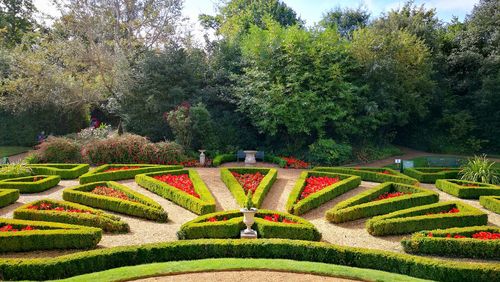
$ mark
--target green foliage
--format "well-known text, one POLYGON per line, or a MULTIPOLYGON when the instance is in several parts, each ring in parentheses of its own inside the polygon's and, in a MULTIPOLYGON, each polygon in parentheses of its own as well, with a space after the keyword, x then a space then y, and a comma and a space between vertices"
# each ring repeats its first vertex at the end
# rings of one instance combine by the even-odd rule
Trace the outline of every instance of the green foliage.
POLYGON ((119 180, 132 179, 138 174, 142 174, 151 172, 173 170, 178 170, 183 168, 179 165, 173 165, 169 166, 161 165, 135 164, 107 164, 98 167, 91 171, 80 176, 79 179, 80 184, 83 184, 101 181, 115 181, 119 180), (136 169, 118 170, 107 172, 105 171, 111 168, 118 168, 126 166, 140 167, 136 169))
POLYGON ((0 180, 5 179, 20 177, 27 176, 33 173, 32 169, 25 164, 23 163, 13 163, 15 164, 1 165, 0 166, 0 180))
POLYGON ((310 162, 318 164, 327 165, 340 165, 345 163, 352 159, 352 147, 348 144, 338 144, 332 139, 318 139, 314 144, 309 145, 309 149, 308 158, 310 162))
POLYGON ((32 148, 27 147, 11 146, 0 146, 0 158, 7 157, 27 152, 32 148))
POLYGON ((251 190, 249 190, 247 194, 245 205, 244 207, 248 210, 250 210, 253 208, 253 204, 252 197, 253 199, 253 194, 251 190))
POLYGON ((0 43, 9 47, 12 47, 21 42, 24 34, 28 33, 34 29, 37 25, 34 15, 37 11, 37 10, 32 0, 2 0, 0 7, 0 33, 2 37, 2 41, 0 43))
POLYGON ((224 154, 218 155, 214 158, 212 163, 215 167, 219 166, 224 163, 229 162, 234 162, 237 160, 236 155, 236 153, 232 153, 230 154, 224 154))
POLYGON ((392 182, 413 185, 418 185, 418 180, 407 176, 396 171, 388 168, 359 167, 316 167, 312 170, 334 173, 340 173, 353 175, 360 176, 363 181, 378 182, 380 183, 385 182, 392 182), (385 171, 389 172, 390 174, 381 173, 385 171))
POLYGON ((367 27, 370 16, 370 13, 359 6, 357 9, 347 8, 342 9, 339 7, 334 8, 323 15, 322 19, 319 24, 326 28, 333 28, 337 29, 342 36, 347 37, 351 37, 353 31, 357 29, 367 27))
POLYGON ((480 204, 485 208, 494 212, 498 214, 500 214, 500 197, 498 196, 481 196, 479 199, 480 204))
POLYGON ((477 199, 481 196, 489 196, 487 195, 496 196, 500 196, 500 186, 488 184, 484 183, 461 180, 437 179, 435 184, 436 188, 441 190, 456 197, 466 199, 477 199))
POLYGON ((185 148, 191 148, 192 137, 191 124, 192 122, 189 113, 189 105, 180 105, 175 109, 171 111, 166 114, 166 119, 170 128, 171 128, 175 137, 176 142, 185 148))
POLYGON ((16 202, 20 195, 19 190, 15 189, 17 190, 0 189, 0 208, 7 206, 15 202, 16 202))
POLYGON ((438 167, 416 167, 414 168, 408 168, 404 169, 404 174, 417 180, 423 183, 435 183, 439 179, 455 179, 458 177, 459 169, 454 168, 438 167))
POLYGON ((82 158, 80 152, 81 148, 79 144, 74 140, 68 138, 60 137, 49 137, 48 139, 40 144, 37 151, 38 156, 41 162, 62 163, 77 163, 81 162, 82 158))
POLYGON ((473 158, 468 160, 468 162, 463 165, 459 173, 461 179, 469 181, 476 182, 495 184, 500 184, 500 172, 494 169, 495 161, 490 161, 486 158, 486 154, 482 156, 476 156, 473 158))
POLYGON ((284 168, 287 164, 286 160, 283 159, 283 158, 270 154, 266 153, 264 156, 264 162, 277 164, 279 167, 284 168))
POLYGON ((0 180, 0 189, 14 189, 19 190, 20 193, 36 193, 45 191, 51 188, 56 186, 60 181, 61 177, 57 175, 38 175, 36 176, 30 176, 17 178, 13 178, 2 180, 0 180), (41 179, 35 181, 33 179, 41 179))
POLYGON ((89 171, 89 164, 59 164, 47 163, 45 164, 28 164, 27 166, 32 170, 33 174, 40 175, 57 175, 61 177, 61 179, 75 179, 89 171))

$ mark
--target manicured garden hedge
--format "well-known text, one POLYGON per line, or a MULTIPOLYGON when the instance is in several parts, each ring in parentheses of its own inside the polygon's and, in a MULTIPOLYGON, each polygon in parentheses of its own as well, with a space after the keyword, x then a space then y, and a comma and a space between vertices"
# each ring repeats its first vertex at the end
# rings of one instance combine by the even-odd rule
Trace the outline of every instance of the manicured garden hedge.
POLYGON ((216 205, 215 200, 206 186, 196 171, 191 169, 186 170, 177 170, 162 172, 158 172, 136 175, 135 178, 136 183, 150 191, 181 206, 199 215, 215 212, 216 205), (194 190, 200 195, 199 199, 187 193, 152 177, 166 174, 177 175, 182 174, 188 174, 194 186, 194 190))
POLYGON ((328 221, 336 223, 340 223, 354 220, 369 217, 385 214, 399 210, 438 202, 439 198, 437 193, 419 187, 390 182, 386 182, 337 204, 331 209, 326 212, 325 216, 328 221), (385 193, 391 193, 393 192, 412 193, 410 194, 388 199, 376 200, 377 198, 385 193))
MULTIPOLYGON (((255 216, 255 223, 253 227, 257 232, 259 238, 278 238, 317 241, 321 240, 321 235, 314 225, 302 218, 286 213, 268 210, 258 210, 255 216), (283 218, 296 222, 296 224, 291 223, 273 222, 263 219, 264 216, 272 216, 276 214, 282 219, 283 218)), ((199 217, 182 225, 177 234, 180 239, 220 238, 240 238, 240 231, 246 228, 243 222, 243 215, 239 210, 230 211, 218 212, 205 215, 199 217), (214 219, 218 220, 210 223, 209 219, 214 219)))
POLYGON ((0 208, 7 206, 15 202, 16 202, 20 195, 19 190, 7 189, 0 189, 0 208))
POLYGON ((55 222, 79 225, 102 228, 106 232, 119 232, 121 233, 130 231, 129 225, 125 222, 121 221, 119 217, 105 213, 99 210, 94 209, 81 205, 69 202, 52 200, 44 199, 46 200, 40 200, 21 206, 14 211, 14 218, 27 220, 55 222), (47 203, 69 209, 75 209, 89 212, 91 213, 66 212, 62 212, 50 210, 41 210, 29 209, 30 206, 39 205, 42 203, 47 203))
POLYGON ((16 189, 20 191, 20 193, 36 193, 44 191, 56 186, 61 180, 60 176, 56 175, 39 175, 35 176, 27 176, 18 178, 14 178, 2 180, 0 180, 0 189, 16 189), (40 178, 40 180, 36 180, 35 178, 40 178))
POLYGON ((491 282, 500 280, 500 264, 463 262, 456 262, 422 257, 379 250, 367 249, 335 245, 327 243, 280 239, 238 240, 224 239, 203 239, 192 240, 93 250, 54 258, 26 259, 0 259, 0 275, 6 280, 40 280, 59 279, 82 274, 126 266, 169 261, 192 260, 207 258, 234 257, 239 258, 283 258, 301 261, 310 261, 381 270, 422 278, 443 281, 479 281, 491 282))
POLYGON ((475 208, 458 201, 450 201, 448 202, 443 202, 416 207, 394 212, 388 214, 375 217, 366 222, 366 227, 369 233, 376 236, 388 235, 405 234, 423 230, 441 229, 455 227, 478 226, 487 224, 487 215, 479 210, 475 208), (448 211, 453 208, 457 208, 461 212, 455 213, 440 213, 448 211))
POLYGON ((473 233, 483 232, 500 233, 500 228, 491 226, 475 226, 469 227, 442 229, 428 231, 424 231, 413 234, 411 238, 406 238, 401 241, 405 251, 409 253, 434 255, 456 257, 463 257, 483 259, 491 259, 500 260, 500 240, 485 240, 470 238, 473 233), (452 238, 456 235, 461 235, 469 238, 452 238))
POLYGON ((437 188, 447 193, 459 198, 470 199, 477 199, 481 196, 500 196, 500 186, 496 185, 477 182, 473 182, 461 180, 445 179, 438 179, 435 184, 437 188), (476 185, 480 187, 463 186, 465 185, 476 185))
MULTIPOLYGON (((29 173, 22 173, 16 174, 4 173, 0 173, 0 181, 8 179, 23 177, 28 176, 31 174, 29 173)), ((0 168, 2 167, 0 164, 0 168)))
POLYGON ((431 167, 433 168, 425 167, 418 168, 406 168, 403 173, 413 178, 414 178, 423 183, 435 183, 437 179, 456 179, 460 170, 455 168, 439 168, 431 167))
POLYGON ((74 179, 85 173, 89 170, 89 164, 29 164, 27 165, 33 172, 33 174, 44 175, 59 175, 63 179, 74 179))
POLYGON ((98 167, 91 171, 80 176, 79 180, 81 185, 83 184, 101 181, 112 181, 128 179, 132 179, 138 174, 142 174, 152 172, 172 170, 178 170, 184 168, 179 165, 161 165, 139 164, 107 164, 98 167), (119 168, 121 167, 141 167, 136 169, 120 170, 105 172, 107 170, 113 168, 119 168))
POLYGON ((231 172, 235 172, 241 174, 251 173, 251 174, 259 172, 265 176, 260 183, 256 189, 252 196, 252 200, 254 207, 259 208, 264 200, 267 194, 276 180, 277 176, 277 170, 270 168, 238 168, 221 168, 220 172, 222 180, 230 191, 240 206, 244 206, 246 201, 247 196, 245 191, 238 181, 232 174, 231 172))
MULTIPOLYGON (((34 221, 0 218, 0 227, 10 225, 17 229, 20 229, 29 226, 37 230, 10 232, 0 232, 0 252, 15 252, 40 250, 61 249, 87 249, 94 248, 102 238, 102 231, 98 228, 86 227, 75 225, 34 221)), ((2 272, 0 274, 0 278, 6 279, 2 272)))
POLYGON ((167 214, 160 205, 151 199, 125 186, 113 181, 108 181, 106 182, 96 182, 65 189, 63 192, 63 199, 67 201, 73 202, 96 208, 112 211, 120 213, 153 220, 160 222, 166 222, 168 218, 167 214), (125 193, 128 197, 136 202, 121 199, 114 197, 112 197, 90 193, 96 186, 106 186, 125 193))
POLYGON ((479 200, 480 204, 485 208, 494 212, 498 214, 500 214, 500 196, 481 196, 479 200))
POLYGON ((225 154, 217 155, 213 160, 212 165, 216 167, 219 166, 224 163, 231 162, 236 162, 237 160, 236 152, 231 154, 225 154))
POLYGON ((418 184, 418 180, 407 176, 401 173, 391 169, 387 168, 361 167, 316 167, 312 170, 316 171, 320 171, 347 174, 360 176, 363 181, 378 182, 393 182, 405 184, 412 185, 418 184), (390 174, 381 173, 385 171, 389 172, 390 174))
POLYGON ((296 215, 301 215, 331 200, 336 197, 349 191, 357 187, 361 184, 361 178, 357 176, 335 173, 331 173, 316 171, 306 171, 302 172, 293 189, 290 194, 286 204, 286 210, 290 213, 296 215), (322 190, 312 194, 305 199, 299 200, 301 193, 305 187, 307 178, 311 176, 316 176, 339 177, 340 181, 322 189, 322 190))

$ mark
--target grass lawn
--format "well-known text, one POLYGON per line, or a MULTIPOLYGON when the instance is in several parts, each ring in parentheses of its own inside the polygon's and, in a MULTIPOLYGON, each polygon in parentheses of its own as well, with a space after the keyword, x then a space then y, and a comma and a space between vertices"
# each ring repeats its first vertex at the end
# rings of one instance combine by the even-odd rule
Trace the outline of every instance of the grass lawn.
POLYGON ((5 157, 7 157, 22 153, 26 152, 32 149, 33 148, 28 147, 10 146, 0 146, 0 158, 5 157))
POLYGON ((133 280, 141 278, 185 273, 236 270, 271 270, 313 274, 325 276, 339 277, 367 281, 429 281, 408 276, 375 270, 330 264, 313 262, 288 260, 284 259, 253 259, 224 258, 220 259, 207 259, 188 261, 178 261, 131 266, 118 268, 77 276, 59 281, 118 281, 133 280))

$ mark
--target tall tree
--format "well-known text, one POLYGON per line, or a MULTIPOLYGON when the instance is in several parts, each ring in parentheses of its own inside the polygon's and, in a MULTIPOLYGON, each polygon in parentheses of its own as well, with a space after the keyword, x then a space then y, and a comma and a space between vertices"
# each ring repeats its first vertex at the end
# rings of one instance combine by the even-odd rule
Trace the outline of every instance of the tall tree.
POLYGON ((3 38, 2 43, 12 48, 16 44, 20 43, 24 34, 33 30, 34 26, 36 26, 36 22, 34 18, 34 14, 36 10, 32 0, 0 0, 0 33, 3 38))
POLYGON ((350 37, 353 31, 357 29, 362 28, 368 25, 370 15, 368 11, 360 7, 356 9, 348 8, 343 8, 337 7, 323 15, 320 25, 324 27, 335 28, 339 31, 342 36, 346 37, 350 37))

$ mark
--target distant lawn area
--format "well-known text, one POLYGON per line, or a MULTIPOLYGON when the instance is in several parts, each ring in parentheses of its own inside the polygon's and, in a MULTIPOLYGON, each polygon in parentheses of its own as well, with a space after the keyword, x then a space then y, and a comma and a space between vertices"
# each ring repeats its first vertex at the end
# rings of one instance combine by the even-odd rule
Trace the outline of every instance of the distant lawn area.
POLYGON ((29 147, 9 146, 0 146, 0 158, 7 157, 22 153, 23 153, 28 151, 32 149, 29 147))
MULTIPOLYGON (((429 167, 428 160, 429 157, 440 158, 438 157, 448 158, 452 158, 463 159, 465 162, 468 158, 472 158, 472 156, 469 157, 465 156, 441 155, 443 156, 429 156, 417 157, 409 160, 414 162, 414 167, 429 167)), ((500 162, 496 162, 493 166, 494 169, 500 169, 500 162)), ((394 169, 398 169, 398 166, 395 164, 385 166, 394 169)), ((496 155, 488 155, 488 157, 495 158, 499 157, 496 155)))

